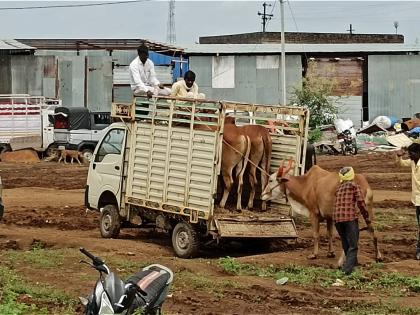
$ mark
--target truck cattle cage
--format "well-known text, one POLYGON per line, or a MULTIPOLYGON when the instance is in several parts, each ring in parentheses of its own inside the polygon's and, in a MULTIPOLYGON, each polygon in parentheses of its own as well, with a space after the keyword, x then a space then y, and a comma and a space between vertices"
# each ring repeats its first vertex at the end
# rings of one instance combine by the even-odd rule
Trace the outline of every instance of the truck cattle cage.
POLYGON ((15 150, 26 148, 32 148, 38 151, 46 151, 53 141, 53 125, 51 118, 55 107, 61 105, 61 100, 48 98, 41 96, 33 96, 26 94, 0 94, 0 152, 15 150))
POLYGON ((172 233, 172 245, 177 256, 186 258, 194 256, 203 242, 211 240, 246 238, 297 238, 297 231, 293 220, 289 215, 290 208, 284 203, 271 203, 267 211, 261 212, 258 200, 255 208, 236 212, 229 203, 237 197, 232 189, 230 198, 224 209, 218 206, 223 189, 220 177, 222 164, 224 123, 226 115, 235 117, 236 125, 258 124, 270 129, 272 141, 271 172, 275 172, 284 160, 294 159, 295 163, 294 174, 303 174, 308 130, 309 112, 304 107, 250 104, 226 101, 196 100, 163 97, 153 98, 137 97, 130 103, 113 103, 111 116, 122 121, 113 124, 96 149, 90 166, 85 199, 88 208, 101 210, 100 228, 103 237, 117 237, 121 226, 154 226, 172 233), (114 140, 113 148, 105 146, 114 130, 119 130, 119 141, 114 140), (114 185, 110 183, 111 168, 119 170, 113 173, 117 178, 114 185), (117 150, 116 142, 120 142, 121 149, 117 150), (109 178, 107 184, 103 184, 105 177, 109 178), (121 153, 121 159, 116 158, 121 153))

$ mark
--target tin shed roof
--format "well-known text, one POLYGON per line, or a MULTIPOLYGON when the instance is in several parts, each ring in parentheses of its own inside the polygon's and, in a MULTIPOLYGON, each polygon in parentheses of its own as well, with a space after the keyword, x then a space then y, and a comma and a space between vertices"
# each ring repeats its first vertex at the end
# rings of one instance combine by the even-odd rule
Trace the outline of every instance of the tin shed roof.
POLYGON ((29 46, 13 39, 0 39, 0 50, 35 50, 36 48, 29 46))

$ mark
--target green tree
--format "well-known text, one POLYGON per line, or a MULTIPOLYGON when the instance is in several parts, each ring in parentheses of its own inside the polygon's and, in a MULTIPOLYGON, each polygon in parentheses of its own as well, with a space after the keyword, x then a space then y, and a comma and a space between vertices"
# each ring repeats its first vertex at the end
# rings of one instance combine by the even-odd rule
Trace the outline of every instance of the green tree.
MULTIPOLYGON (((323 125, 332 124, 338 113, 338 108, 336 105, 338 98, 331 97, 334 89, 337 83, 333 80, 319 74, 317 70, 317 63, 314 61, 310 61, 308 67, 308 75, 302 80, 302 86, 294 88, 291 97, 292 104, 299 106, 305 106, 309 108, 310 114, 309 126, 311 129, 309 137, 310 142, 316 142, 322 136, 318 128, 323 125)), ((334 73, 334 68, 330 69, 326 69, 327 73, 334 73)))

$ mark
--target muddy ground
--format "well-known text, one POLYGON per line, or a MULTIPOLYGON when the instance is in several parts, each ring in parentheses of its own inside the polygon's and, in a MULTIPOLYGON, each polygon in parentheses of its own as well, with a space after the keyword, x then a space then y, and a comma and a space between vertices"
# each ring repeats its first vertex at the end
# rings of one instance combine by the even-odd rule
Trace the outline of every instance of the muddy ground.
MULTIPOLYGON (((76 300, 79 295, 87 295, 93 287, 96 275, 94 271, 79 264, 81 256, 76 250, 82 246, 115 263, 123 261, 131 265, 117 269, 125 275, 128 271, 152 262, 166 265, 176 271, 172 297, 164 305, 164 314, 340 314, 344 312, 358 313, 358 308, 368 314, 370 309, 390 302, 395 308, 380 307, 381 313, 405 313, 401 310, 410 306, 410 315, 420 311, 420 293, 411 291, 390 295, 389 291, 327 286, 315 282, 308 285, 297 284, 292 281, 282 286, 276 285, 274 277, 251 274, 233 274, 221 266, 221 259, 227 256, 234 257, 238 263, 251 265, 257 268, 275 268, 280 270, 291 264, 305 268, 314 267, 336 268, 336 259, 326 258, 326 238, 322 236, 319 260, 310 260, 306 258, 312 251, 311 233, 306 219, 297 218, 299 237, 296 242, 274 241, 266 246, 249 242, 235 242, 218 247, 210 246, 203 249, 199 258, 187 260, 175 258, 172 251, 170 240, 166 235, 150 230, 123 229, 119 239, 101 239, 98 227, 98 215, 94 212, 86 212, 83 203, 83 195, 87 172, 86 166, 42 162, 33 164, 0 163, 0 175, 3 181, 6 212, 0 224, 0 264, 7 264, 31 282, 65 292, 76 300), (23 262, 11 262, 9 253, 26 251, 32 247, 35 241, 48 249, 65 252, 66 261, 52 268, 40 270, 23 262)), ((417 226, 413 209, 409 202, 411 185, 410 170, 396 167, 388 154, 375 153, 347 157, 337 156, 323 156, 318 158, 318 164, 327 169, 335 171, 343 165, 352 165, 357 172, 365 173, 375 192, 375 203, 379 241, 384 258, 383 272, 396 273, 417 278, 420 270, 420 263, 414 259, 417 226)), ((373 248, 366 232, 361 232, 359 259, 362 270, 374 264, 373 248)), ((337 257, 340 252, 339 239, 335 237, 335 250, 337 257)), ((19 300, 29 304, 34 302, 24 294, 19 300)), ((56 313, 57 305, 47 304, 51 314, 56 313)), ((320 231, 325 235, 325 227, 320 231)))

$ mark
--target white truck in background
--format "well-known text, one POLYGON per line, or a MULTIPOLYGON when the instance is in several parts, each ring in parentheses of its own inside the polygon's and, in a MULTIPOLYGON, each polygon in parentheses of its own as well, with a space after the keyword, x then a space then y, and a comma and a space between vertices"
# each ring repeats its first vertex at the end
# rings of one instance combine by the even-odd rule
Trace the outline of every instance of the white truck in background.
POLYGON ((289 127, 278 126, 279 131, 272 134, 273 145, 272 149, 271 172, 276 171, 282 161, 292 158, 295 162, 294 174, 303 174, 308 130, 309 112, 306 108, 274 105, 263 105, 218 101, 159 98, 149 99, 138 97, 131 103, 113 103, 111 116, 122 121, 110 125, 96 147, 89 168, 85 197, 85 204, 88 209, 100 211, 100 234, 106 238, 117 238, 122 227, 156 227, 170 233, 174 250, 177 256, 187 258, 195 256, 201 244, 214 240, 244 238, 297 238, 297 231, 293 220, 289 215, 290 207, 283 204, 272 203, 266 213, 256 209, 239 213, 218 207, 223 189, 219 179, 222 157, 224 118, 228 112, 236 118, 236 124, 260 124, 267 127, 268 121, 281 115, 288 119, 289 127))
POLYGON ((17 150, 27 148, 32 148, 38 151, 45 151, 49 149, 54 140, 54 132, 53 119, 54 109, 61 104, 61 100, 51 99, 41 96, 32 96, 25 94, 0 94, 0 152, 5 152, 13 150, 17 150))

